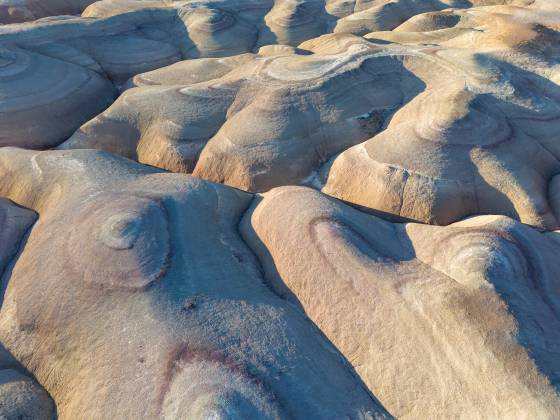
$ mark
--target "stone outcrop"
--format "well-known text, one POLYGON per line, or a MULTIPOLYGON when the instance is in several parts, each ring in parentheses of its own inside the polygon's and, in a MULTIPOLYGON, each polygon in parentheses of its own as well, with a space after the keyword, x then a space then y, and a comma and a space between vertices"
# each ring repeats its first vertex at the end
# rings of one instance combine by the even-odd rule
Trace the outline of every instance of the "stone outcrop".
POLYGON ((243 236, 262 261, 268 284, 280 295, 300 306, 353 365, 371 390, 396 418, 554 418, 560 407, 557 391, 560 363, 557 354, 560 344, 556 331, 560 326, 560 303, 558 299, 560 263, 557 258, 560 242, 504 216, 480 216, 444 227, 415 224, 393 224, 363 213, 310 189, 299 187, 282 187, 266 193, 245 216, 242 226, 243 236))
POLYGON ((305 316, 273 293, 264 283, 257 261, 238 235, 237 223, 252 200, 249 194, 184 175, 167 174, 99 151, 58 151, 36 152, 7 148, 0 149, 0 194, 36 211, 39 216, 12 271, 0 313, 0 341, 34 375, 56 401, 59 418, 287 418, 389 418, 387 414, 329 342, 305 316))
POLYGON ((560 7, 555 0, 106 0, 100 1, 0 0, 0 419, 390 419, 557 419, 560 412, 560 261, 560 66, 560 7))
POLYGON ((365 38, 337 33, 306 41, 297 48, 265 46, 255 54, 184 61, 131 78, 118 100, 104 112, 81 127, 61 148, 99 148, 175 172, 191 172, 200 177, 250 191, 262 192, 281 185, 304 184, 322 187, 323 191, 374 213, 404 220, 445 225, 475 214, 502 214, 541 228, 559 228, 559 210, 551 196, 557 194, 550 179, 560 171, 556 129, 560 112, 560 94, 554 62, 559 56, 560 38, 541 13, 510 6, 496 6, 465 10, 455 9, 418 15, 390 32, 369 33, 365 38))
POLYGON ((49 16, 60 15, 79 15, 86 7, 95 2, 95 0, 4 0, 0 2, 0 24, 5 24, 30 21, 49 16))

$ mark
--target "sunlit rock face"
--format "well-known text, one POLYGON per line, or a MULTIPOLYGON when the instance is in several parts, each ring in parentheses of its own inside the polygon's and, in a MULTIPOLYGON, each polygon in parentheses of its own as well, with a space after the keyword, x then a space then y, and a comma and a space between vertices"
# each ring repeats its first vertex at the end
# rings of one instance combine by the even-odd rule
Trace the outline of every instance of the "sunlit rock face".
MULTIPOLYGON (((418 13, 438 11, 449 6, 457 8, 458 13, 472 4, 467 2, 413 1, 387 2, 294 1, 249 0, 231 1, 159 1, 125 0, 96 2, 84 11, 83 17, 57 16, 21 25, 10 25, 0 28, 0 47, 5 47, 0 56, 7 63, 3 68, 6 76, 0 80, 0 92, 17 103, 13 117, 10 106, 6 111, 6 118, 19 128, 6 127, 3 131, 8 134, 0 144, 39 149, 49 148, 67 139, 69 134, 109 106, 116 96, 106 81, 112 82, 118 88, 130 78, 140 73, 162 67, 180 60, 207 57, 223 57, 250 52, 255 53, 264 45, 297 45, 302 42, 329 32, 363 34, 377 30, 393 29, 418 13), (35 130, 49 133, 41 139, 21 128, 20 120, 31 117, 35 120, 46 119, 57 123, 35 122, 35 130), (52 68, 53 80, 38 78, 42 70, 26 70, 30 61, 39 61, 52 68), (353 17, 366 12, 377 16, 382 25, 353 25, 362 19, 353 17), (59 80, 67 72, 72 72, 72 79, 77 79, 72 86, 58 86, 59 80), (14 89, 13 76, 28 87, 33 87, 32 93, 14 89), (68 64, 86 67, 84 71, 74 68, 54 71, 54 67, 68 64), (45 113, 40 107, 45 104, 45 97, 56 102, 45 113), (83 88, 85 77, 101 79, 83 88), (11 57, 13 48, 25 50, 17 58, 11 57), (38 53, 48 57, 28 58, 29 53, 38 53), (49 58, 67 62, 55 64, 49 58), (61 120, 58 115, 63 115, 68 121, 61 120), (355 23, 343 24, 347 20, 355 23)), ((480 4, 504 4, 503 0, 480 4)), ((0 110, 0 118, 4 116, 4 111, 0 110)))
POLYGON ((547 18, 527 10, 503 7, 482 9, 475 11, 450 11, 420 15, 391 32, 370 34, 366 37, 373 40, 390 40, 413 47, 424 42, 441 44, 433 49, 442 66, 424 79, 429 88, 400 109, 384 132, 364 143, 346 151, 336 158, 329 172, 325 192, 365 207, 428 223, 447 224, 473 214, 503 214, 540 227, 558 228, 559 210, 550 196, 556 194, 550 182, 558 170, 559 152, 556 135, 560 112, 557 69, 554 64, 559 56, 557 31, 545 25, 547 18))
POLYGON ((406 69, 400 56, 370 45, 357 38, 349 40, 344 51, 333 54, 309 54, 295 49, 263 47, 258 54, 247 54, 221 59, 190 60, 134 77, 130 86, 108 110, 84 125, 61 148, 100 148, 176 172, 191 172, 200 177, 251 191, 265 191, 275 186, 301 182, 307 178, 332 156, 366 140, 381 130, 388 115, 424 87, 422 82, 406 69))
POLYGON ((0 419, 15 419, 516 419, 558 419, 560 411, 560 261, 560 89, 560 5, 554 0, 147 0, 57 1, 0 0, 0 419))
MULTIPOLYGON (((13 356, 5 348, 0 341, 0 417, 7 419, 31 419, 50 420, 55 418, 55 406, 46 391, 31 378, 13 356)), ((18 206, 4 198, 0 198, 0 254, 0 278, 5 282, 10 276, 14 261, 25 241, 26 235, 36 219, 36 213, 18 206)))
POLYGON ((39 216, 11 272, 0 313, 0 341, 34 375, 56 401, 59 418, 246 418, 389 418, 387 414, 329 342, 307 318, 266 286, 256 259, 238 235, 237 224, 252 199, 249 194, 184 175, 169 174, 97 151, 35 152, 6 148, 0 150, 1 194, 37 212, 39 216))
POLYGON ((81 127, 60 148, 99 148, 175 172, 184 172, 249 191, 260 192, 282 185, 308 184, 371 212, 391 216, 396 220, 413 220, 442 226, 475 214, 502 214, 541 228, 553 229, 559 227, 558 208, 551 198, 550 180, 559 170, 556 130, 560 108, 560 95, 556 84, 559 37, 551 18, 538 9, 507 6, 491 6, 466 9, 451 9, 418 14, 392 31, 368 33, 364 38, 346 34, 330 34, 301 43, 298 48, 265 45, 255 53, 184 61, 131 78, 117 102, 81 127))
POLYGON ((560 344, 556 331, 560 326, 559 278, 558 243, 554 239, 503 216, 480 216, 444 227, 415 224, 393 224, 363 213, 310 189, 299 187, 284 187, 270 191, 255 203, 242 222, 242 235, 261 260, 267 280, 277 293, 298 304, 350 361, 371 390, 397 418, 507 418, 520 417, 553 418, 560 409, 558 391, 560 367, 558 356, 560 344))

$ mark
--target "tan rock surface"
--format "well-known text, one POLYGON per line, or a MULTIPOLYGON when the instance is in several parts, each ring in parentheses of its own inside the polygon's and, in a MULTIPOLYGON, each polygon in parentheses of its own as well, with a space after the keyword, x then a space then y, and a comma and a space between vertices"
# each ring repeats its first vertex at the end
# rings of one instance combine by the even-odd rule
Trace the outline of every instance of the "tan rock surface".
POLYGON ((95 2, 95 0, 0 0, 0 24, 5 24, 35 20, 43 17, 57 15, 79 15, 89 5, 95 2))
POLYGON ((549 181, 559 171, 557 129, 560 113, 560 92, 556 83, 558 71, 553 64, 559 55, 559 37, 553 26, 547 27, 537 21, 541 16, 526 12, 523 16, 529 23, 520 22, 520 10, 502 7, 466 12, 461 11, 434 13, 417 16, 391 33, 369 34, 368 38, 375 40, 384 39, 415 46, 424 42, 441 43, 432 52, 440 61, 439 72, 424 65, 415 73, 427 84, 427 89, 399 110, 385 131, 367 142, 348 150, 337 157, 329 172, 324 192, 364 207, 428 223, 447 224, 473 214, 503 214, 540 227, 555 228, 559 225, 558 210, 550 200, 549 181), (413 31, 427 29, 433 32, 406 32, 407 27, 413 31))
POLYGON ((0 150, 0 194, 36 211, 40 215, 10 276, 0 313, 0 338, 8 350, 34 375, 56 401, 59 418, 167 418, 171 419, 216 418, 380 418, 387 415, 336 351, 309 320, 265 286, 256 260, 238 235, 237 224, 251 200, 251 195, 184 175, 167 174, 103 152, 89 151, 35 152, 6 148, 0 150))
POLYGON ((263 48, 261 52, 220 59, 189 60, 134 77, 118 100, 105 112, 82 126, 61 148, 100 148, 176 172, 191 172, 200 177, 250 191, 265 191, 279 185, 300 184, 325 185, 322 191, 380 214, 435 224, 448 224, 474 214, 502 214, 548 230, 559 226, 559 211, 550 200, 549 181, 560 169, 556 129, 560 112, 560 92, 557 88, 554 63, 559 56, 560 38, 552 27, 536 21, 542 16, 525 10, 529 23, 517 23, 520 8, 499 6, 468 10, 457 10, 420 15, 391 32, 368 34, 370 41, 350 35, 328 35, 304 42, 297 50, 263 48), (403 32, 414 21, 431 32, 403 32), (380 41, 395 40, 399 43, 386 45, 380 41), (487 22, 501 22, 495 29, 487 22))
POLYGON ((335 55, 329 54, 302 55, 299 51, 272 51, 266 46, 264 53, 219 59, 206 59, 186 61, 133 78, 132 85, 138 87, 125 91, 107 111, 84 125, 62 148, 100 148, 176 172, 191 172, 200 177, 251 191, 264 191, 275 186, 301 182, 332 156, 365 140, 380 130, 387 115, 421 87, 421 83, 405 69, 400 59, 381 48, 367 45, 359 37, 351 40, 346 50, 335 55))
POLYGON ((560 7, 555 0, 106 0, 95 2, 0 0, 0 21, 31 20, 0 27, 0 418, 10 419, 381 419, 558 419, 560 411, 560 179, 560 7))
POLYGON ((393 224, 362 213, 313 190, 300 187, 284 187, 267 192, 245 216, 241 229, 245 238, 262 262, 269 285, 281 295, 299 305, 351 362, 368 386, 396 418, 471 418, 499 419, 532 418, 553 419, 560 411, 560 398, 557 393, 560 370, 558 329, 560 320, 558 243, 530 228, 505 217, 481 216, 443 227, 414 224, 393 224))

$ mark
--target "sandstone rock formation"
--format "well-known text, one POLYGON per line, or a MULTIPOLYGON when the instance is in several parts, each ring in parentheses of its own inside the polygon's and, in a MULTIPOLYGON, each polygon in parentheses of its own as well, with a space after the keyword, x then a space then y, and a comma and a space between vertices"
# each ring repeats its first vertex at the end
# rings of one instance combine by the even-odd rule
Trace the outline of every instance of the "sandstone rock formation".
MULTIPOLYGON (((55 412, 54 405, 48 394, 31 378, 24 372, 21 366, 0 343, 0 418, 7 419, 43 419, 47 420, 54 419, 55 412)), ((0 254, 0 277, 2 281, 1 291, 3 295, 5 287, 5 282, 9 277, 13 267, 11 263, 17 254, 19 249, 22 245, 27 232, 36 219, 35 214, 29 210, 19 207, 5 199, 0 199, 0 254)))
POLYGON ((250 191, 263 191, 286 184, 324 183, 324 192, 378 213, 432 224, 448 224, 474 214, 503 214, 539 227, 558 228, 560 211, 551 200, 550 179, 560 170, 556 131, 560 109, 560 96, 554 64, 559 56, 560 36, 539 20, 543 16, 523 9, 526 22, 518 23, 520 9, 499 6, 476 10, 453 10, 419 15, 392 31, 367 34, 368 41, 352 35, 328 35, 302 43, 299 49, 264 47, 256 54, 245 54, 224 59, 189 60, 134 77, 118 100, 106 111, 82 126, 61 148, 100 148, 176 172, 191 172, 200 177, 250 191))
POLYGON ((0 313, 0 338, 8 350, 34 375, 56 401, 60 418, 287 418, 380 418, 387 415, 320 332, 297 310, 273 294, 264 283, 255 258, 241 240, 235 227, 251 200, 251 195, 183 175, 168 174, 97 151, 37 152, 8 148, 0 149, 0 194, 36 211, 40 215, 11 274, 0 313))
POLYGON ((112 16, 131 10, 169 7, 185 8, 187 15, 192 9, 205 8, 213 10, 221 17, 224 13, 228 15, 229 23, 240 20, 250 24, 259 32, 259 38, 261 42, 295 45, 307 39, 329 32, 363 35, 373 31, 392 30, 416 15, 427 12, 455 8, 461 9, 482 6, 502 5, 521 6, 533 5, 534 0, 186 0, 102 0, 92 4, 84 12, 84 16, 101 17, 112 16))
POLYGON ((139 0, 66 1, 0 0, 0 23, 29 21, 0 25, 0 418, 11 419, 316 419, 558 419, 560 411, 560 264, 556 255, 560 252, 560 5, 554 0, 139 0))
POLYGON ((2 0, 0 3, 0 24, 30 21, 48 16, 59 15, 75 15, 79 14, 89 5, 96 0, 2 0))
MULTIPOLYGON (((420 15, 390 33, 370 34, 369 38, 416 44, 440 42, 446 49, 437 48, 436 54, 452 65, 448 71, 440 69, 432 89, 428 89, 398 111, 386 130, 378 136, 341 154, 330 169, 325 192, 362 206, 428 223, 446 224, 473 214, 503 214, 540 227, 555 228, 559 225, 560 210, 550 199, 555 190, 549 182, 559 169, 558 160, 560 154, 556 133, 560 112, 560 92, 556 83, 558 77, 552 63, 560 56, 558 33, 538 22, 519 23, 519 10, 499 7, 470 14, 458 11, 420 15), (428 30, 436 32, 436 37, 431 36, 432 32, 404 32, 409 29, 413 31, 428 30), (465 53, 465 40, 473 52, 465 53)), ((524 18, 539 19, 539 15, 525 13, 524 18)))
POLYGON ((422 88, 422 83, 407 70, 399 58, 381 48, 367 45, 356 38, 357 45, 349 42, 346 50, 335 55, 325 54, 302 55, 296 50, 271 50, 268 46, 258 55, 247 54, 226 59, 189 60, 133 78, 132 84, 140 87, 125 91, 107 111, 84 125, 62 148, 100 148, 173 171, 191 172, 200 177, 251 191, 265 191, 275 186, 301 182, 332 156, 376 134, 382 128, 385 117, 422 88))
POLYGON ((244 217, 242 233, 262 262, 267 280, 277 293, 298 304, 354 366, 367 385, 396 418, 554 418, 560 411, 560 397, 557 393, 560 376, 560 340, 556 332, 560 326, 560 302, 557 298, 560 287, 558 254, 560 247, 554 240, 506 217, 481 216, 443 227, 414 224, 393 224, 362 213, 310 189, 299 187, 284 187, 267 192, 244 217))

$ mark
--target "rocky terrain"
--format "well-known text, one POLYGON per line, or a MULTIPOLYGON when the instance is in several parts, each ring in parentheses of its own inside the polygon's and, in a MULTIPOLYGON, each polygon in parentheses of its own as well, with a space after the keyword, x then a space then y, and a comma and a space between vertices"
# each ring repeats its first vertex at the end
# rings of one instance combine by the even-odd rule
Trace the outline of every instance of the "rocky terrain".
POLYGON ((560 35, 560 3, 549 0, 0 0, 0 419, 560 419, 560 35))

